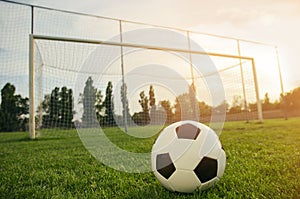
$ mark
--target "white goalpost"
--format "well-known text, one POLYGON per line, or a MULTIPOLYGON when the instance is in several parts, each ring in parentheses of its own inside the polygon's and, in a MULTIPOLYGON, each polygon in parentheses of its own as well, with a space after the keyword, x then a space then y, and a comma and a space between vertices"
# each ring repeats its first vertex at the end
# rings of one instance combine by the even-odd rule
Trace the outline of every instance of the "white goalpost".
POLYGON ((35 139, 36 134, 35 129, 35 104, 34 95, 35 93, 34 88, 35 90, 34 83, 34 60, 34 39, 33 35, 30 35, 29 42, 29 135, 31 139, 35 139))

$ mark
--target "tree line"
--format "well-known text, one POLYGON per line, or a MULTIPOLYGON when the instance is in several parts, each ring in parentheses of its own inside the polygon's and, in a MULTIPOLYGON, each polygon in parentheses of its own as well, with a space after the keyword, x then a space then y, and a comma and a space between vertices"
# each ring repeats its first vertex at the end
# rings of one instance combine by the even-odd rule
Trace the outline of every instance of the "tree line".
MULTIPOLYGON (((140 92, 138 102, 141 112, 135 112, 131 116, 127 96, 127 88, 126 84, 122 85, 120 90, 122 107, 122 114, 117 115, 114 107, 113 84, 109 81, 107 84, 104 96, 101 90, 97 89, 93 84, 93 79, 90 77, 86 80, 83 92, 79 95, 79 103, 82 104, 83 112, 79 125, 86 127, 92 127, 100 124, 102 126, 116 126, 117 124, 126 125, 141 125, 154 124, 163 120, 166 123, 170 123, 184 119, 189 119, 203 117, 210 117, 213 111, 217 111, 225 108, 227 114, 234 114, 247 111, 252 112, 257 111, 256 103, 248 103, 245 110, 244 102, 241 96, 234 96, 231 105, 225 101, 218 106, 213 107, 203 102, 197 101, 193 93, 194 87, 191 85, 187 93, 183 93, 175 98, 174 106, 168 99, 157 102, 153 85, 150 85, 149 90, 140 92)), ((39 105, 37 109, 36 124, 41 128, 74 128, 74 98, 72 89, 63 86, 62 88, 56 87, 50 93, 45 95, 43 100, 39 105)), ((23 131, 28 130, 29 106, 29 99, 18 94, 15 94, 16 90, 15 86, 8 82, 1 90, 0 123, 0 132, 23 131)), ((265 94, 264 99, 261 100, 263 111, 271 111, 285 108, 288 111, 300 110, 300 86, 281 96, 278 101, 271 102, 268 93, 265 94)))

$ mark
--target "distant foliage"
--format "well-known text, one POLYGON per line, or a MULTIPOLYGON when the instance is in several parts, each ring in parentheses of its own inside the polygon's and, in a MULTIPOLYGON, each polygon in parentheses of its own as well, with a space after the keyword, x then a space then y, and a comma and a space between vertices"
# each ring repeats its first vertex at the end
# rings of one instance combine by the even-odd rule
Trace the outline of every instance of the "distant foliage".
MULTIPOLYGON (((109 81, 106 88, 105 97, 103 101, 103 96, 101 91, 94 87, 92 77, 89 77, 85 84, 84 90, 82 94, 80 94, 80 99, 79 103, 83 104, 83 114, 81 120, 81 124, 80 122, 81 127, 96 127, 100 125, 103 126, 115 126, 116 124, 115 119, 115 115, 113 99, 113 87, 112 82, 109 81)), ((123 94, 121 93, 122 100, 127 100, 123 94)), ((127 108, 128 114, 129 112, 128 106, 127 108)))
POLYGON ((131 122, 131 117, 130 113, 128 100, 127 95, 127 86, 125 82, 123 85, 122 83, 120 94, 121 92, 121 99, 122 105, 123 111, 122 109, 123 122, 124 124, 129 125, 131 122))
POLYGON ((141 125, 146 125, 150 123, 149 106, 149 100, 147 96, 146 96, 144 91, 143 90, 140 94, 139 104, 141 105, 142 111, 134 114, 133 119, 134 120, 136 124, 141 125))
POLYGON ((28 120, 29 114, 28 116, 29 106, 29 100, 28 98, 24 98, 20 95, 16 95, 15 92, 16 89, 14 85, 8 83, 2 88, 1 93, 1 97, 0 118, 0 131, 4 132, 19 131, 25 131, 27 128, 28 120))
POLYGON ((113 94, 113 86, 111 81, 109 81, 106 88, 104 104, 103 103, 105 110, 104 121, 101 123, 107 126, 114 126, 116 125, 114 117, 114 111, 113 94))
POLYGON ((171 103, 169 100, 162 100, 164 101, 160 101, 160 104, 164 111, 166 115, 166 123, 169 124, 173 121, 173 115, 171 103))
MULTIPOLYGON (((173 105, 168 99, 157 102, 153 85, 150 86, 147 97, 145 91, 140 91, 140 98, 137 103, 141 106, 141 111, 130 114, 129 104, 127 97, 127 88, 126 84, 122 85, 120 90, 122 106, 122 111, 121 115, 117 115, 114 108, 113 85, 111 81, 108 82, 105 92, 105 96, 103 96, 101 91, 94 87, 93 80, 90 76, 86 81, 84 89, 79 98, 79 103, 83 105, 83 112, 81 120, 75 122, 83 127, 106 126, 116 126, 115 118, 121 125, 125 124, 129 126, 135 124, 142 126, 152 124, 161 124, 161 122, 168 124, 185 119, 193 119, 210 120, 212 114, 226 113, 228 115, 239 117, 239 114, 245 112, 257 112, 257 102, 246 103, 241 96, 233 96, 232 102, 224 101, 217 106, 212 106, 202 101, 197 101, 194 91, 196 89, 191 85, 188 92, 177 96, 173 105)), ((63 88, 55 87, 50 94, 45 95, 44 99, 37 109, 36 124, 38 128, 73 128, 74 112, 74 100, 73 91, 64 86, 63 88)), ((24 131, 28 130, 29 112, 29 99, 16 94, 15 95, 16 87, 8 82, 1 90, 0 123, 0 131, 4 132, 19 131, 24 131)), ((272 102, 269 97, 268 93, 265 93, 264 97, 261 101, 263 111, 272 113, 275 110, 285 110, 289 113, 300 113, 300 86, 280 96, 279 100, 272 102)))
POLYGON ((297 88, 289 92, 284 96, 286 105, 287 106, 287 110, 290 111, 296 110, 300 110, 300 87, 297 88))
POLYGON ((85 126, 90 127, 95 126, 96 123, 97 125, 96 109, 95 104, 96 106, 97 94, 97 90, 93 85, 93 81, 91 77, 89 77, 86 82, 85 85, 83 93, 80 97, 80 103, 84 104, 83 105, 83 107, 82 124, 85 126))
POLYGON ((176 97, 174 108, 174 120, 176 121, 185 120, 189 120, 193 119, 194 114, 193 105, 191 101, 191 97, 190 93, 185 93, 176 97))
POLYGON ((73 126, 73 121, 72 123, 74 113, 75 113, 73 109, 73 94, 72 89, 68 89, 67 87, 62 87, 61 89, 57 87, 55 87, 52 91, 50 95, 46 95, 41 105, 42 107, 41 109, 43 113, 42 120, 42 127, 45 128, 72 128, 73 126))
POLYGON ((156 107, 156 101, 155 97, 154 88, 151 84, 150 86, 149 93, 149 104, 151 108, 151 111, 155 111, 156 107))

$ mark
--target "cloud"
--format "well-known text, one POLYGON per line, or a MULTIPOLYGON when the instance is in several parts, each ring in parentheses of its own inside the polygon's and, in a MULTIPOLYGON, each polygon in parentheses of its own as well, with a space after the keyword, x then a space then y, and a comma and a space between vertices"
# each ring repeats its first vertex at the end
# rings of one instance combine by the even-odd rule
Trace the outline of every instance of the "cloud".
POLYGON ((55 8, 87 13, 115 18, 161 25, 178 27, 183 28, 187 28, 202 24, 221 24, 226 22, 238 26, 248 23, 257 19, 261 19, 266 24, 272 24, 278 17, 289 17, 300 16, 300 2, 297 0, 288 0, 284 1, 280 0, 251 0, 253 1, 243 0, 238 1, 234 0, 212 0, 208 1, 204 0, 180 0, 175 2, 172 0, 153 0, 149 1, 131 0, 90 0, 74 2, 73 0, 67 0, 63 1, 59 0, 54 0, 50 1, 46 0, 17 0, 20 2, 30 3, 38 5, 47 6, 55 8))
POLYGON ((217 0, 206 1, 202 0, 197 0, 175 1, 167 0, 161 1, 157 0, 147 1, 127 1, 111 0, 110 4, 106 4, 106 7, 99 7, 97 13, 107 16, 131 20, 164 25, 187 28, 199 24, 219 24, 224 22, 228 22, 236 25, 240 25, 244 23, 247 23, 259 18, 265 21, 265 23, 270 23, 274 21, 276 17, 287 16, 292 16, 299 15, 299 8, 300 2, 292 0, 287 1, 269 0, 262 1, 258 0, 249 1, 243 0, 239 1, 227 0, 229 1, 217 0))

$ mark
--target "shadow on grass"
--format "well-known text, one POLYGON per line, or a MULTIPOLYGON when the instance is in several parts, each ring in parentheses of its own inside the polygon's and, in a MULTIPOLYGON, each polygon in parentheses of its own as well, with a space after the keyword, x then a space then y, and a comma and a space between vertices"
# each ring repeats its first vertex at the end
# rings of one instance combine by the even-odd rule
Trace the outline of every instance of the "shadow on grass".
MULTIPOLYGON (((194 192, 190 193, 183 193, 170 191, 166 189, 161 185, 152 185, 154 186, 149 186, 139 190, 131 191, 124 196, 122 196, 123 199, 127 199, 149 198, 170 198, 175 199, 198 198, 207 198, 207 196, 209 193, 214 191, 213 189, 209 189, 201 191, 199 190, 195 190, 194 192)), ((218 195, 217 193, 216 197, 218 195)))
POLYGON ((58 140, 62 140, 66 138, 62 138, 56 137, 48 138, 42 137, 34 139, 30 139, 29 137, 24 137, 22 138, 13 138, 4 140, 0 140, 0 144, 3 143, 11 143, 26 142, 39 142, 58 140))
POLYGON ((36 137, 38 138, 31 140, 32 139, 28 139, 34 142, 35 141, 51 141, 60 140, 64 140, 67 138, 63 137, 36 137))
POLYGON ((10 143, 21 142, 25 142, 30 141, 30 138, 26 137, 22 137, 24 138, 12 138, 10 139, 0 140, 0 143, 10 143))

